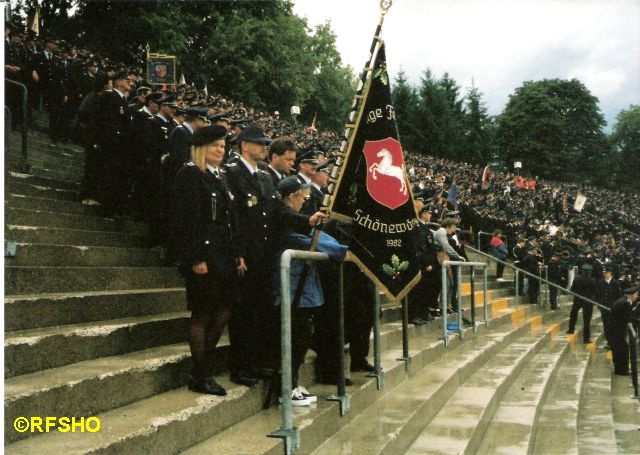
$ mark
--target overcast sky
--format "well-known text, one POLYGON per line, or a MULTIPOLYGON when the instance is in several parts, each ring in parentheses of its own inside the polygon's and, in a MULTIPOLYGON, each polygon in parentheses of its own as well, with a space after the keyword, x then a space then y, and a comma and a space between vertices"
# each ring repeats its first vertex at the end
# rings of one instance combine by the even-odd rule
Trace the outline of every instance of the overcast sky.
MULTIPOLYGON (((382 36, 387 46, 388 67, 393 78, 402 67, 413 85, 417 84, 424 70, 429 67, 438 78, 446 71, 465 89, 473 82, 483 93, 490 114, 500 114, 510 95, 523 81, 549 78, 578 79, 600 100, 600 107, 610 127, 619 111, 628 108, 630 104, 640 104, 640 0, 395 0, 384 21, 382 36)), ((379 16, 379 0, 295 0, 295 14, 307 18, 311 27, 329 20, 337 37, 337 46, 345 63, 361 72, 379 16)))

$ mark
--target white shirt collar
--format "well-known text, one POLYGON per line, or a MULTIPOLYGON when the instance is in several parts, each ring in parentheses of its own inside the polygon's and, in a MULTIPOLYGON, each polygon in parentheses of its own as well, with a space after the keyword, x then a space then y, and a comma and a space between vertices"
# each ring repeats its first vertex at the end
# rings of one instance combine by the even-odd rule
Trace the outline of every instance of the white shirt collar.
POLYGON ((142 111, 148 114, 148 115, 153 116, 153 114, 149 111, 147 106, 143 106, 141 110, 142 111))
POLYGON ((207 169, 209 169, 214 175, 219 176, 219 169, 214 167, 207 163, 206 164, 207 169))
POLYGON ((322 192, 322 191, 321 187, 314 182, 311 182, 310 184, 319 191, 322 192))
POLYGON ((126 99, 123 93, 118 90, 114 88, 113 91, 115 91, 121 98, 126 99))
POLYGON ((193 128, 189 124, 188 122, 185 122, 181 125, 184 127, 188 130, 189 130, 192 135, 194 132, 193 128))
POLYGON ((240 157, 241 162, 246 166, 246 167, 252 175, 256 172, 257 172, 257 167, 255 168, 251 167, 253 166, 241 156, 240 157))
POLYGON ((283 175, 274 168, 273 168, 270 163, 268 167, 275 173, 279 180, 283 178, 283 175))
POLYGON ((164 123, 168 123, 168 119, 165 118, 162 114, 158 113, 156 116, 160 118, 164 123))
POLYGON ((303 174, 301 173, 297 174, 302 178, 304 179, 304 180, 307 184, 311 184, 311 182, 310 178, 309 178, 303 174))

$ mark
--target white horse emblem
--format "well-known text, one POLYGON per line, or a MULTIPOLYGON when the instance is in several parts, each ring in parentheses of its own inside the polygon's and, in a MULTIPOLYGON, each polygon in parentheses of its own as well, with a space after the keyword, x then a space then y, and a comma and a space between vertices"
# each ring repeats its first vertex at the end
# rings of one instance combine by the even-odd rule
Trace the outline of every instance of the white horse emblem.
POLYGON ((402 167, 393 165, 392 154, 387 149, 383 148, 377 153, 376 157, 382 157, 382 160, 378 163, 373 163, 368 170, 372 175, 372 180, 377 180, 377 173, 379 173, 398 179, 401 186, 399 191, 406 195, 407 193, 406 183, 404 177, 404 173, 402 167))

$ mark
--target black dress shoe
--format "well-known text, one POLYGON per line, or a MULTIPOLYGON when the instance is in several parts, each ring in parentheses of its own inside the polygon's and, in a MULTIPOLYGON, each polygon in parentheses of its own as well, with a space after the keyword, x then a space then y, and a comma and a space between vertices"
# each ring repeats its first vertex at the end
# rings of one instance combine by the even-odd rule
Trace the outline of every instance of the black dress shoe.
POLYGON ((622 376, 630 376, 630 372, 626 371, 628 372, 614 372, 615 375, 622 376))
POLYGON ((573 330, 570 329, 566 331, 566 334, 574 334, 574 330, 573 330))
POLYGON ((230 380, 236 384, 243 385, 249 387, 256 385, 260 381, 255 377, 254 377, 248 373, 242 372, 238 372, 236 373, 230 373, 230 380))
POLYGON ((200 393, 202 393, 223 396, 227 395, 227 391, 212 378, 203 379, 191 380, 188 385, 189 390, 200 393))
POLYGON ((419 326, 424 325, 425 321, 421 320, 423 319, 416 318, 411 320, 410 323, 416 326, 419 326))
POLYGON ((350 367, 350 371, 353 372, 375 372, 375 366, 367 362, 363 364, 352 364, 350 367))

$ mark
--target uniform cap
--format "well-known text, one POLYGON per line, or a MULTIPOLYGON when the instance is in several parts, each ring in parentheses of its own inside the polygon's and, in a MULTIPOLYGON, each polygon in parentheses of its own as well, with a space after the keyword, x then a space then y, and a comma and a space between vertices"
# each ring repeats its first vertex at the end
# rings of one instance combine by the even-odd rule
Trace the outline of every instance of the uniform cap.
POLYGON ((221 139, 224 139, 226 135, 226 129, 220 126, 216 125, 212 125, 198 129, 191 138, 191 144, 197 146, 206 145, 221 139))
POLYGON ((310 184, 303 183, 299 180, 297 176, 289 176, 284 178, 279 182, 277 187, 278 191, 283 198, 287 196, 296 192, 301 189, 308 188, 310 184))

